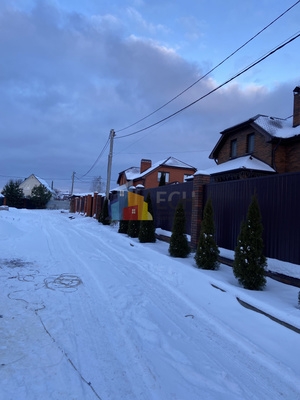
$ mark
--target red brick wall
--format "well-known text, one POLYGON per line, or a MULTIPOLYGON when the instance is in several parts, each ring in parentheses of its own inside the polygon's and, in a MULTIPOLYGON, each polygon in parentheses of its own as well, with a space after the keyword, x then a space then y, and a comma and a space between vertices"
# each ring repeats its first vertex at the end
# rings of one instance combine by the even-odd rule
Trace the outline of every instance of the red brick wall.
POLYGON ((193 184, 194 192, 193 190, 192 209, 191 232, 191 247, 194 251, 197 247, 200 232, 201 222, 202 222, 204 205, 203 203, 204 197, 204 185, 208 184, 210 180, 210 175, 204 175, 196 174, 194 177, 193 184))
POLYGON ((272 145, 266 141, 266 137, 258 132, 255 131, 250 127, 231 135, 228 137, 220 151, 218 155, 218 163, 220 164, 226 162, 230 160, 230 149, 231 141, 235 139, 237 140, 237 157, 239 157, 247 155, 247 135, 251 133, 255 133, 254 140, 254 151, 252 155, 257 158, 271 166, 272 166, 272 145))
POLYGON ((299 90, 298 90, 294 92, 294 100, 293 117, 293 127, 300 125, 300 94, 299 90))
POLYGON ((296 172, 300 171, 300 143, 298 142, 287 146, 286 151, 286 157, 288 161, 286 164, 285 172, 296 172))
POLYGON ((187 175, 192 175, 196 172, 192 169, 184 168, 179 168, 163 166, 156 169, 148 174, 144 176, 143 180, 139 181, 135 181, 134 183, 135 187, 138 183, 144 184, 145 188, 152 188, 157 187, 159 186, 158 173, 159 172, 168 172, 169 174, 169 183, 176 182, 183 183, 184 181, 184 176, 187 175))

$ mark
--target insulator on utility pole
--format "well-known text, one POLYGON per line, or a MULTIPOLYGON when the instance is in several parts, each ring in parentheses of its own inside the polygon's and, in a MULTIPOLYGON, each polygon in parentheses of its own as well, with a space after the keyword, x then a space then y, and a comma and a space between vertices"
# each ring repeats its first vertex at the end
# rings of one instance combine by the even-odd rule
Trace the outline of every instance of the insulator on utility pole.
POLYGON ((109 199, 110 186, 111 174, 112 163, 113 149, 113 141, 115 136, 115 132, 112 128, 110 131, 110 148, 108 158, 107 176, 106 193, 106 198, 109 199))

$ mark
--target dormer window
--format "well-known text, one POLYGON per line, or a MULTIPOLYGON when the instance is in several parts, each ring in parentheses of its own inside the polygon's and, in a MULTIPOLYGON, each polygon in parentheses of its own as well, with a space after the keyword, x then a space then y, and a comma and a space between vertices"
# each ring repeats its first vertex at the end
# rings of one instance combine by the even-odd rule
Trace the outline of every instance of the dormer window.
POLYGON ((230 158, 234 158, 237 157, 237 139, 233 139, 232 141, 231 139, 230 146, 230 158))
POLYGON ((254 133, 252 133, 247 135, 247 144, 246 153, 250 154, 254 152, 254 133))

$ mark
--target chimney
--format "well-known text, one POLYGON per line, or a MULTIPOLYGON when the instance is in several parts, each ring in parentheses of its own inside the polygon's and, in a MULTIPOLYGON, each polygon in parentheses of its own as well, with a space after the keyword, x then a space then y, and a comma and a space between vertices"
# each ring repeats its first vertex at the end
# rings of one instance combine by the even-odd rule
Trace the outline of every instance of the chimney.
POLYGON ((140 169, 140 173, 142 173, 146 170, 150 168, 151 168, 152 164, 152 161, 148 159, 143 159, 141 160, 140 169))
POLYGON ((300 125, 300 87, 298 86, 293 90, 294 96, 294 101, 293 120, 293 127, 296 127, 300 125))

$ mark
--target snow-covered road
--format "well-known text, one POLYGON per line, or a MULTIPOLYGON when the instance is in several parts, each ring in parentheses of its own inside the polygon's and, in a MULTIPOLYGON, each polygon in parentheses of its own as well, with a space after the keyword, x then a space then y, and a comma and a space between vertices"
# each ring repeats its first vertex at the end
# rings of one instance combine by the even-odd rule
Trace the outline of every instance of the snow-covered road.
MULTIPOLYGON (((259 314, 244 308, 236 300, 236 294, 248 300, 255 295, 238 287, 237 282, 224 265, 219 271, 206 272, 196 269, 192 257, 184 260, 169 257, 167 243, 141 244, 136 240, 117 233, 117 228, 104 226, 92 219, 77 215, 71 220, 70 214, 53 211, 12 210, 0 213, 1 252, 0 261, 1 286, 0 353, 0 398, 6 400, 44 399, 161 400, 286 399, 300 399, 300 335, 259 314)), ((297 289, 268 280, 267 290, 256 296, 258 303, 268 299, 283 287, 282 295, 285 301, 277 313, 289 314, 292 322, 300 318, 300 312, 296 307, 297 289), (294 295, 296 304, 288 305, 294 295)), ((266 306, 272 310, 272 303, 266 306)))

